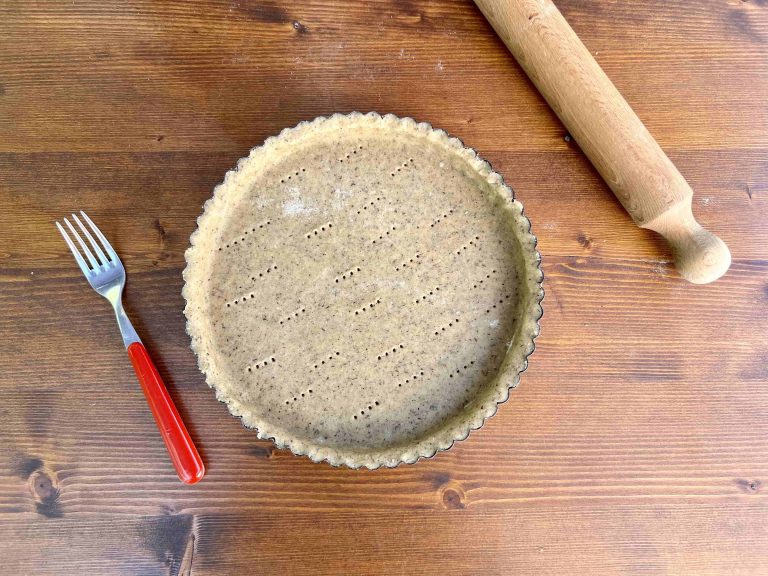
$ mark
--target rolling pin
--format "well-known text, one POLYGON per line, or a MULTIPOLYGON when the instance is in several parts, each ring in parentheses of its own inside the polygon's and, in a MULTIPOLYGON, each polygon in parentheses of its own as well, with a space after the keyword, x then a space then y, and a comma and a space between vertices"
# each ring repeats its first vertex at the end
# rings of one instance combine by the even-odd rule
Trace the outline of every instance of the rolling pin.
POLYGON ((475 0, 476 4, 601 175, 638 226, 658 232, 670 243, 679 275, 691 282, 701 284, 714 281, 725 273, 731 264, 730 252, 722 240, 700 226, 692 214, 692 189, 603 71, 551 0, 475 0))

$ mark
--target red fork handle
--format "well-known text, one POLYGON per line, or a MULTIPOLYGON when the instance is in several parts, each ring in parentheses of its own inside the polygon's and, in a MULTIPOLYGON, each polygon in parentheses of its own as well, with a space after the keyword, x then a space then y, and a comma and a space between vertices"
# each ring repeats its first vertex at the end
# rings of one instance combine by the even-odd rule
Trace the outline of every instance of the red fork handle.
POLYGON ((128 345, 127 351, 150 408, 179 478, 186 484, 194 484, 202 478, 205 472, 204 464, 162 380, 144 345, 138 341, 128 345))

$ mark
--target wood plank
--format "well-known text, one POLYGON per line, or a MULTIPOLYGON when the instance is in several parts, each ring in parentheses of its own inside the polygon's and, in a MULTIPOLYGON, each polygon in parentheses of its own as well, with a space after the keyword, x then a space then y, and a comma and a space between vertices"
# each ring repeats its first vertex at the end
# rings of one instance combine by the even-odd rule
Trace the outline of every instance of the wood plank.
POLYGON ((194 515, 168 510, 167 514, 132 518, 106 518, 98 515, 86 519, 38 520, 27 524, 14 519, 0 525, 0 554, 14 552, 3 565, 12 573, 56 574, 147 575, 209 575, 258 573, 263 575, 414 574, 449 576, 481 573, 495 575, 533 573, 552 576, 574 572, 569 552, 580 550, 579 574, 679 574, 752 576, 768 571, 768 557, 764 544, 768 531, 764 508, 746 497, 702 504, 693 502, 586 506, 555 503, 543 509, 523 504, 504 510, 485 512, 457 506, 450 488, 444 489, 445 507, 431 511, 376 511, 311 513, 298 511, 264 511, 256 515, 194 515), (35 539, 37 545, 17 552, 8 548, 8 543, 21 536, 35 539), (725 547, 732 551, 732 557, 719 553, 725 547))
MULTIPOLYGON (((235 2, 169 3, 161 10, 146 0, 118 6, 93 2, 71 6, 45 1, 24 9, 12 3, 0 8, 5 32, 0 54, 3 89, 0 114, 11 121, 0 124, 0 151, 243 150, 288 125, 337 111, 374 110, 412 116, 436 123, 484 148, 539 150, 563 149, 562 128, 473 5, 463 0, 403 4, 398 2, 340 4, 332 0, 318 0, 291 7, 240 0, 235 2), (22 66, 17 65, 16 54, 24 54, 22 66)), ((698 3, 647 1, 628 7, 573 0, 560 3, 562 10, 660 143, 667 148, 722 149, 766 148, 768 112, 760 103, 768 72, 768 19, 759 3, 734 1, 698 3)))
MULTIPOLYGON (((72 153, 0 154, 0 173, 7 174, 7 181, 0 181, 0 192, 12 200, 0 216, 0 263, 4 269, 35 271, 52 267, 59 269, 67 248, 53 229, 53 222, 79 207, 87 209, 114 243, 130 272, 183 267, 183 254, 204 202, 212 195, 213 188, 248 150, 234 153, 72 153), (33 252, 22 248, 30 235, 39 235, 33 252), (151 193, 152 202, 135 201, 151 193)), ((585 158, 576 150, 530 153, 479 150, 515 190, 530 217, 545 261, 552 256, 597 256, 605 258, 654 260, 666 274, 675 274, 666 264, 672 258, 667 245, 655 233, 637 229, 585 158)), ((768 260, 768 148, 762 151, 730 152, 686 152, 672 155, 695 189, 694 211, 702 223, 726 240, 736 261, 768 260)))

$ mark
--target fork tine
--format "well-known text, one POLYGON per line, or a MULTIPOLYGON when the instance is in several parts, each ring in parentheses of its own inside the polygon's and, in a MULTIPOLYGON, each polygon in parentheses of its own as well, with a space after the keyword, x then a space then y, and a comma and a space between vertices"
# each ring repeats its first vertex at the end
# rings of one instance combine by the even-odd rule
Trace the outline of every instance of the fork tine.
POLYGON ((99 265, 96 260, 92 252, 84 242, 77 231, 68 220, 64 217, 64 221, 71 233, 76 239, 86 257, 91 265, 91 268, 95 270, 99 265))
POLYGON ((74 244, 64 229, 59 222, 55 222, 56 226, 66 242, 72 253, 77 263, 86 277, 90 277, 91 271, 74 244))
POLYGON ((113 262, 119 261, 119 258, 116 252, 110 243, 93 221, 89 218, 85 212, 81 210, 80 213, 83 218, 90 226, 101 242, 113 262))
POLYGON ((99 260, 100 264, 104 266, 108 264, 109 260, 103 251, 101 247, 95 240, 88 229, 82 223, 75 213, 71 215, 87 238, 97 255, 99 260))

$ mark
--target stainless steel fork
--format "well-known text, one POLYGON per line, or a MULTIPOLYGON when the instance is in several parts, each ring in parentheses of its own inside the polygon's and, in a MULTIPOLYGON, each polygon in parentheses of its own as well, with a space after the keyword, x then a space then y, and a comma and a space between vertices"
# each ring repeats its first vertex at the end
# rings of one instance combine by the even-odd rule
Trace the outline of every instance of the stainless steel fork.
POLYGON ((57 221, 56 225, 70 249, 76 261, 92 288, 110 302, 113 307, 127 351, 179 478, 187 484, 194 484, 202 478, 205 472, 204 464, 155 366, 127 316, 122 305, 122 295, 126 280, 125 269, 117 254, 101 231, 84 212, 79 211, 87 226, 73 213, 72 217, 80 232, 64 217, 67 230, 57 221), (80 233, 88 240, 86 244, 80 233), (72 238, 78 243, 79 251, 72 238))

